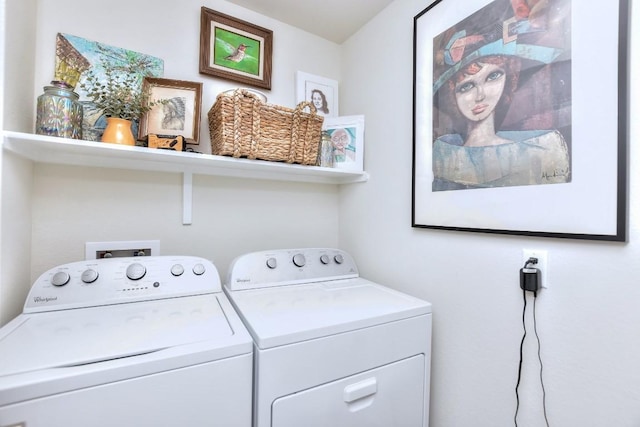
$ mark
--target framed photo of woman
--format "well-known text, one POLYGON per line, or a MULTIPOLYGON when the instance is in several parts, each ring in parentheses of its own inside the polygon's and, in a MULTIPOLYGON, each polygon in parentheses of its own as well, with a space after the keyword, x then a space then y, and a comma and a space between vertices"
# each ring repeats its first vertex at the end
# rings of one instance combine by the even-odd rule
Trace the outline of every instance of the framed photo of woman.
POLYGON ((534 1, 516 0, 436 0, 414 18, 414 113, 412 226, 450 230, 596 240, 624 241, 626 237, 626 156, 627 78, 628 0, 614 1, 605 8, 595 8, 586 3, 567 0, 534 1), (606 69, 610 79, 601 80, 601 71, 606 69), (593 81, 601 82, 593 92, 593 81))
POLYGON ((313 103, 317 114, 327 117, 338 117, 338 81, 298 71, 296 74, 296 103, 307 101, 313 103))
POLYGON ((150 134, 169 135, 182 135, 190 143, 199 143, 200 116, 202 93, 202 83, 196 82, 158 78, 145 77, 142 90, 148 91, 150 100, 165 100, 163 104, 156 105, 146 114, 141 119, 139 129, 139 140, 150 134))

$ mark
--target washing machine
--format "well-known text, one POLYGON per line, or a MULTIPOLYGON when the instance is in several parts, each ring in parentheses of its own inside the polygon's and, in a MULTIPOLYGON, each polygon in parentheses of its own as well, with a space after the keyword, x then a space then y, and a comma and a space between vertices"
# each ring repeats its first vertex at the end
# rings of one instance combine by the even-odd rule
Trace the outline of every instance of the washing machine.
POLYGON ((220 277, 215 265, 206 259, 188 256, 154 256, 150 257, 114 258, 70 263, 53 268, 39 277, 31 288, 22 313, 0 329, 0 427, 112 427, 119 426, 152 427, 201 426, 251 427, 253 343, 249 334, 222 291, 220 277))
POLYGON ((362 278, 352 257, 344 251, 330 248, 307 248, 256 252, 243 255, 235 259, 230 266, 224 290, 254 339, 254 427, 427 427, 429 416, 430 359, 432 320, 430 303, 362 278))

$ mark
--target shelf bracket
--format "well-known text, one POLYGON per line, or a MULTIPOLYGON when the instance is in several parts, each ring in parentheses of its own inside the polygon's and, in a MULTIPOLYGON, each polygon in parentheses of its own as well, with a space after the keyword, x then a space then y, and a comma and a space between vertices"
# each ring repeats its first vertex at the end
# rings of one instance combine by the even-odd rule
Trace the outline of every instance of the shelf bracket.
POLYGON ((193 189, 192 182, 193 176, 192 172, 184 172, 183 175, 183 225, 192 225, 192 195, 193 189))

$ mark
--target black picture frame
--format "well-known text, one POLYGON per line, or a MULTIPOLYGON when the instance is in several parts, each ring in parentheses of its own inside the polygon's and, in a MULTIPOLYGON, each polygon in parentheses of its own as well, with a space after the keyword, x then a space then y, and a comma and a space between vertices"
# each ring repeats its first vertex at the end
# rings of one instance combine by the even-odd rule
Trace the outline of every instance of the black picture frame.
POLYGON ((456 231, 622 242, 627 240, 628 57, 629 0, 620 0, 601 7, 568 0, 549 0, 547 11, 529 9, 526 1, 496 0, 471 0, 463 2, 436 0, 414 17, 414 67, 412 193, 412 227, 456 231))

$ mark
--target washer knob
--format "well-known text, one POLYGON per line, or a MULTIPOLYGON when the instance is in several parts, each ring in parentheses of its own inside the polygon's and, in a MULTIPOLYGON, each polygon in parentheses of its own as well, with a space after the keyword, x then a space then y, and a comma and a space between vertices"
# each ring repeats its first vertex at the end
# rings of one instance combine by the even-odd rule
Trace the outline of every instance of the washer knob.
POLYGON ((146 269, 142 264, 138 263, 133 263, 127 267, 126 272, 127 277, 131 280, 138 280, 144 277, 146 273, 146 269))
POLYGON ((66 285, 69 281, 70 277, 68 273, 64 271, 59 271, 54 274, 51 280, 51 283, 55 286, 62 286, 66 285))
POLYGON ((192 270, 195 275, 199 276, 204 274, 206 269, 205 268, 203 264, 199 263, 195 264, 192 270))
POLYGON ((344 261, 343 255, 339 254, 338 254, 334 256, 334 259, 337 264, 342 264, 344 261))
POLYGON ((303 267, 306 263, 306 259, 304 255, 300 253, 299 253, 293 256, 293 263, 298 267, 303 267))
POLYGON ((180 264, 175 264, 171 267, 171 271, 170 269, 172 275, 178 277, 176 276, 181 276, 184 272, 184 267, 180 264))
POLYGON ((326 265, 327 264, 330 262, 330 258, 325 254, 324 254, 320 256, 320 259, 321 263, 326 265))
POLYGON ((277 262, 276 258, 272 257, 268 259, 267 258, 266 264, 269 269, 275 269, 277 266, 277 262))
POLYGON ((82 282, 89 284, 94 282, 98 279, 99 275, 98 272, 92 269, 87 269, 82 273, 81 278, 82 282))

